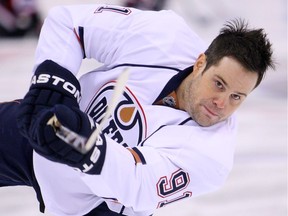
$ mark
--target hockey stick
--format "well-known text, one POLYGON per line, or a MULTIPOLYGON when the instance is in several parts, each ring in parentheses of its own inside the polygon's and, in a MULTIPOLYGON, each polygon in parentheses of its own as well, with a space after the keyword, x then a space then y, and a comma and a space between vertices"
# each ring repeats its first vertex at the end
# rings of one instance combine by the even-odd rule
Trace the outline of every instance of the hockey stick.
POLYGON ((129 74, 128 68, 126 68, 118 78, 115 85, 114 90, 111 101, 108 105, 106 112, 100 123, 92 133, 89 138, 84 137, 78 134, 66 127, 62 125, 61 124, 55 115, 47 122, 47 125, 51 125, 54 129, 57 136, 69 145, 76 149, 78 151, 83 154, 87 153, 93 146, 97 140, 97 139, 100 133, 101 134, 103 127, 107 122, 108 119, 112 114, 117 105, 121 95, 123 94, 127 80, 128 80, 129 74))

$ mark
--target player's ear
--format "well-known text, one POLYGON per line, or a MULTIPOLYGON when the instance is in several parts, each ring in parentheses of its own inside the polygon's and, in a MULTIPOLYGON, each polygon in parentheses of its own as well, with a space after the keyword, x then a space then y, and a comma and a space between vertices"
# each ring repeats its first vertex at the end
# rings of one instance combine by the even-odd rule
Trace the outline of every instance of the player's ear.
POLYGON ((199 73, 203 72, 206 66, 206 55, 203 53, 201 53, 197 59, 194 65, 194 69, 193 73, 196 72, 196 73, 199 72, 201 72, 199 73))

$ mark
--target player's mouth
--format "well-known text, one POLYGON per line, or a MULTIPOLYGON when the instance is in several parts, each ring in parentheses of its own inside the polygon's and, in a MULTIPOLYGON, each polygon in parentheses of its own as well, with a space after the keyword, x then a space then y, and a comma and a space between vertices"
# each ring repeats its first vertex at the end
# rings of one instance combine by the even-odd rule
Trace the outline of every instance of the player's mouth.
POLYGON ((204 105, 203 104, 204 110, 205 115, 211 118, 219 117, 219 114, 214 111, 206 106, 204 105))

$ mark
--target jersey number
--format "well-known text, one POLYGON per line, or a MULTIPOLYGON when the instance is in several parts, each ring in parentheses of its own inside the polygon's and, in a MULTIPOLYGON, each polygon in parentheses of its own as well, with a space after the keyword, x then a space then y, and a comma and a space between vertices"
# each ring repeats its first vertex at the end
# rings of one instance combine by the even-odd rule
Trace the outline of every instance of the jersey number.
POLYGON ((100 7, 96 9, 94 13, 102 13, 103 11, 107 11, 114 12, 122 14, 127 15, 131 13, 131 10, 128 8, 123 7, 111 6, 100 6, 100 7))
MULTIPOLYGON (((167 177, 168 176, 161 177, 158 182, 157 185, 157 192, 160 197, 165 198, 179 192, 187 187, 190 181, 189 175, 181 169, 179 169, 170 176, 169 181, 167 177)), ((158 205, 159 208, 170 203, 180 200, 187 197, 191 197, 193 192, 187 191, 183 193, 183 194, 176 198, 170 200, 166 200, 162 202, 161 201, 158 205)))

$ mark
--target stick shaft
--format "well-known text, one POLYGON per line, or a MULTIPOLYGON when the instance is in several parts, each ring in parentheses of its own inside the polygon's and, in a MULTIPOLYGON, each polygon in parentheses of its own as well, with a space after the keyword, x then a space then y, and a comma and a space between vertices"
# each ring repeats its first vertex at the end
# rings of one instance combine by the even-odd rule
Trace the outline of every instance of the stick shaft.
POLYGON ((66 127, 61 124, 55 115, 47 122, 47 124, 52 126, 54 129, 57 136, 69 145, 71 146, 83 154, 87 153, 94 145, 98 138, 98 137, 102 132, 102 130, 109 118, 113 113, 118 103, 120 98, 124 91, 129 75, 129 73, 128 68, 125 68, 118 78, 116 82, 111 100, 107 107, 105 114, 100 123, 88 138, 86 138, 78 134, 66 127))

